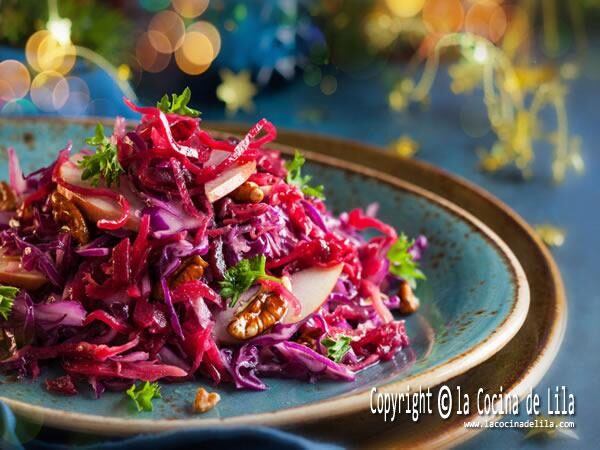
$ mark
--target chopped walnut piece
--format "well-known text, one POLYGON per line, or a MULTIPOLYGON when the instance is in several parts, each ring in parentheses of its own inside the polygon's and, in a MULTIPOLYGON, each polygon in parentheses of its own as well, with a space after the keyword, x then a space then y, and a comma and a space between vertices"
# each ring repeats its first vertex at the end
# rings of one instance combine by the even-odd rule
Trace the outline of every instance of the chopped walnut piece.
POLYGON ((420 301, 414 294, 408 282, 402 280, 400 286, 398 293, 400 300, 399 312, 402 314, 411 314, 417 311, 420 305, 420 301))
POLYGON ((5 211, 11 211, 16 209, 17 203, 15 195, 12 189, 6 182, 0 180, 0 210, 5 211))
POLYGON ((203 388, 199 388, 196 393, 196 396, 193 403, 193 411, 196 413, 204 413, 215 407, 220 400, 220 395, 214 391, 210 393, 203 388))
POLYGON ((169 282, 169 286, 173 289, 186 282, 200 279, 204 274, 204 270, 209 264, 201 258, 198 254, 185 260, 172 277, 169 282))
MULTIPOLYGON (((167 279, 168 285, 171 290, 186 282, 200 279, 204 274, 205 267, 208 267, 208 263, 202 259, 202 257, 198 255, 194 255, 183 260, 178 269, 167 279)), ((163 300, 164 296, 160 283, 156 283, 153 288, 153 296, 158 299, 163 300)))
POLYGON ((264 193, 258 184, 250 181, 246 181, 231 193, 231 197, 237 202, 244 203, 260 203, 264 198, 264 193))
POLYGON ((87 225, 83 216, 75 204, 57 191, 56 191, 51 194, 50 201, 52 208, 52 215, 56 223, 64 227, 78 243, 83 245, 89 242, 89 233, 87 225))

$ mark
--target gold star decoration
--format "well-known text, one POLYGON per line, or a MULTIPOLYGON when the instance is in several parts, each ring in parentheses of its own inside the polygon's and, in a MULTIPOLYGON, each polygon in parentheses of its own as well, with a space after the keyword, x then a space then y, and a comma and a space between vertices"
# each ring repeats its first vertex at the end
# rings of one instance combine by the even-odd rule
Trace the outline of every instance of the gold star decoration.
POLYGON ((563 245, 565 241, 566 233, 564 229, 548 224, 543 224, 535 227, 535 231, 544 243, 550 247, 559 247, 563 245))
POLYGON ((240 108, 248 112, 252 111, 254 107, 253 98, 257 93, 257 89, 255 85, 251 80, 250 71, 244 70, 236 74, 227 69, 220 70, 221 83, 217 88, 216 94, 219 99, 224 102, 228 113, 235 114, 240 108))
POLYGON ((397 156, 403 158, 410 158, 416 154, 419 149, 419 144, 407 135, 403 135, 391 143, 390 147, 397 156))

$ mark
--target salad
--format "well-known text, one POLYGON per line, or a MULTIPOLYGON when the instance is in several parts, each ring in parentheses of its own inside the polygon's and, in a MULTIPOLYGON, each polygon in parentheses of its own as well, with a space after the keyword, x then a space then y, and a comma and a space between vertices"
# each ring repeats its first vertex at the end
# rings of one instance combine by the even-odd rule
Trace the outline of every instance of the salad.
MULTIPOLYGON (((0 370, 22 377, 43 377, 41 366, 52 364, 62 367, 63 376, 45 380, 46 390, 73 396, 88 384, 98 398, 106 390, 121 390, 131 397, 140 411, 152 409, 152 399, 160 396, 160 383, 195 380, 231 384, 240 389, 264 390, 266 377, 288 377, 317 382, 322 379, 352 381, 359 371, 392 358, 409 344, 403 321, 393 316, 415 312, 419 302, 412 292, 417 281, 425 278, 417 263, 428 241, 421 235, 413 241, 376 217, 376 205, 335 215, 325 205, 326 188, 314 184, 304 168, 305 158, 297 151, 292 157, 268 146, 276 137, 276 128, 263 118, 242 139, 214 137, 202 127, 199 112, 188 106, 191 94, 188 88, 180 95, 165 96, 155 107, 140 107, 125 98, 125 103, 142 118, 132 130, 121 117, 116 119, 110 136, 99 123, 93 135, 84 142, 67 143, 52 164, 23 177, 15 151, 9 148, 9 182, 0 182, 0 370)), ((198 411, 210 409, 219 397, 201 388, 194 404, 198 411)))

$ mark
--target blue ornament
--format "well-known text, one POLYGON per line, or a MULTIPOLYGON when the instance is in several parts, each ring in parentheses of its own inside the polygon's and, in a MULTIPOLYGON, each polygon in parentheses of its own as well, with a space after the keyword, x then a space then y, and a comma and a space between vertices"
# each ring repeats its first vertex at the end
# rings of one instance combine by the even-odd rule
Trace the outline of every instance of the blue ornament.
POLYGON ((292 79, 295 74, 298 61, 302 59, 301 49, 298 43, 299 15, 298 0, 280 0, 272 1, 250 0, 240 0, 233 5, 227 1, 227 9, 221 4, 211 8, 211 22, 220 27, 222 42, 221 50, 214 64, 218 67, 225 67, 235 72, 250 70, 258 85, 267 85, 275 73, 287 80, 292 79))

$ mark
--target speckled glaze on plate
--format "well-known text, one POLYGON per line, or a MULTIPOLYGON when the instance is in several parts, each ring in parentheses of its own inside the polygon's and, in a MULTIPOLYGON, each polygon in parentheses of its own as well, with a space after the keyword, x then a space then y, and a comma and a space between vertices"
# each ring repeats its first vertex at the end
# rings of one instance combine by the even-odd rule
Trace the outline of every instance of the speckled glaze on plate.
MULTIPOLYGON (((412 346, 392 361, 361 372, 354 383, 323 382, 312 384, 291 380, 268 380, 269 393, 239 392, 228 387, 218 388, 223 399, 216 408, 203 416, 191 416, 190 400, 201 382, 163 385, 163 401, 157 402, 153 413, 135 414, 122 394, 106 394, 99 400, 92 400, 91 392, 83 389, 84 394, 76 397, 61 397, 46 392, 38 382, 10 383, 8 378, 0 376, 0 398, 8 403, 16 413, 53 426, 88 432, 122 434, 225 424, 291 425, 366 409, 369 405, 367 391, 375 384, 382 390, 398 392, 409 386, 432 387, 464 372, 489 358, 503 347, 516 334, 526 317, 529 303, 528 283, 520 264, 506 245, 485 225, 473 216, 443 198, 384 173, 315 153, 308 153, 310 173, 327 187, 328 204, 337 212, 378 201, 381 217, 409 235, 426 234, 432 243, 422 264, 429 278, 416 290, 424 305, 420 312, 406 320, 412 346)), ((20 155, 25 172, 50 161, 69 139, 78 147, 92 131, 93 122, 34 119, 14 121, 0 121, 0 143, 14 145, 20 155)), ((42 372, 41 382, 51 374, 52 370, 42 372)), ((3 162, 0 172, 7 166, 3 162)))
MULTIPOLYGON (((371 414, 367 407, 344 416, 341 428, 339 418, 322 417, 318 422, 295 425, 287 428, 302 435, 336 443, 358 449, 425 449, 448 448, 464 442, 486 429, 465 428, 464 421, 482 422, 500 420, 503 414, 482 417, 477 414, 477 392, 481 389, 490 395, 515 395, 522 400, 540 381, 551 365, 559 351, 568 322, 567 301, 561 275, 551 253, 533 230, 516 212, 488 192, 467 181, 429 164, 413 159, 395 158, 375 147, 359 142, 288 130, 279 130, 279 142, 357 163, 400 178, 449 199, 485 223, 507 243, 520 262, 526 274, 530 291, 530 306, 526 320, 515 337, 494 356, 470 370, 443 383, 453 391, 453 403, 463 402, 465 393, 469 398, 469 415, 454 414, 444 421, 436 414, 421 416, 416 424, 406 414, 391 422, 384 422, 381 416, 371 414), (461 399, 457 394, 457 387, 461 387, 461 399)), ((232 124, 213 124, 213 128, 239 134, 243 132, 244 126, 232 124)), ((437 398, 440 386, 432 389, 433 398, 437 398)))

